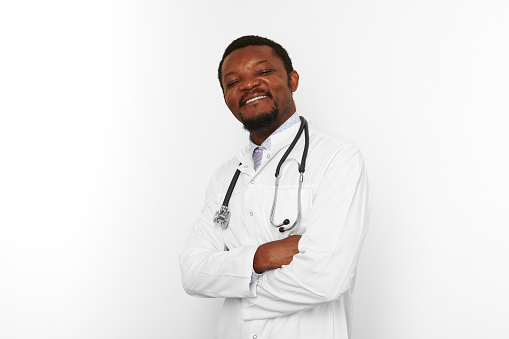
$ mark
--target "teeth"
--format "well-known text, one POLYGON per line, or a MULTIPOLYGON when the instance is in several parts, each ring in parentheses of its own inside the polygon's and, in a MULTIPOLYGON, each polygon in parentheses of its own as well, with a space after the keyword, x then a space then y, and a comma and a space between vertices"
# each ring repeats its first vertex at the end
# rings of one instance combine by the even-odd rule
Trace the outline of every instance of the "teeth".
POLYGON ((248 102, 247 100, 245 104, 247 104, 254 101, 268 97, 266 96, 257 96, 259 97, 255 97, 251 99, 249 99, 248 102))

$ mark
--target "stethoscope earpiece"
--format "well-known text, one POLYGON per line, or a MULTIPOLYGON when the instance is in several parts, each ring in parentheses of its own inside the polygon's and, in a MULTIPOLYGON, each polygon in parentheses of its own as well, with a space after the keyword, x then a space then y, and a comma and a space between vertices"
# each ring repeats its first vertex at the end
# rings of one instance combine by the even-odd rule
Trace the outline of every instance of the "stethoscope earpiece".
MULTIPOLYGON (((283 227, 285 226, 281 226, 280 228, 279 226, 279 232, 283 233, 287 230, 283 227)), ((286 219, 283 221, 283 225, 286 225, 290 224, 290 220, 288 219, 286 219)))

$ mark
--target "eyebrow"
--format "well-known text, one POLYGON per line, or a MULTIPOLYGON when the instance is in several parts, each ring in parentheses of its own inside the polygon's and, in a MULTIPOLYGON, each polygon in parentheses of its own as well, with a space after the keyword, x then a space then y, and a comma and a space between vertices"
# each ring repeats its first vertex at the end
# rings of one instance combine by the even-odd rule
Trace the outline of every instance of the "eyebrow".
MULTIPOLYGON (((252 66, 256 66, 263 63, 269 63, 269 61, 267 60, 262 60, 257 62, 252 66)), ((236 71, 231 71, 233 72, 230 72, 224 75, 223 78, 224 79, 229 76, 236 73, 234 72, 236 71)))

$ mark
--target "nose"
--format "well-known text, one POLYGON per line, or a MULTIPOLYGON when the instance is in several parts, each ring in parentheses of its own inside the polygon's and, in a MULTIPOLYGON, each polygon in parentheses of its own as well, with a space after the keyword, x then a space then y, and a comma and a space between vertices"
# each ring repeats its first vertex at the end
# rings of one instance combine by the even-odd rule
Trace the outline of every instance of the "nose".
POLYGON ((253 89, 255 87, 259 86, 261 83, 260 79, 256 77, 247 77, 242 80, 239 86, 239 89, 242 91, 249 91, 253 89))

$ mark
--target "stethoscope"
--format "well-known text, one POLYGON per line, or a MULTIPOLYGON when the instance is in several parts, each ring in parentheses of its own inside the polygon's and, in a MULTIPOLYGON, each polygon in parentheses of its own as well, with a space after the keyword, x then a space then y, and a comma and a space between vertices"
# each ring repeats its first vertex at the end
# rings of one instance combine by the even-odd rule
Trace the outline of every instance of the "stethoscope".
MULTIPOLYGON (((292 142, 277 165, 275 176, 275 190, 271 212, 270 218, 270 222, 273 227, 279 228, 280 233, 291 230, 299 224, 301 216, 301 192, 303 180, 303 174, 305 171, 305 162, 306 162, 309 145, 309 141, 308 122, 302 117, 300 117, 301 123, 300 127, 292 142), (298 211, 297 216, 294 222, 290 227, 286 228, 286 226, 290 224, 290 220, 286 219, 280 224, 274 223, 274 217, 276 208, 280 176, 281 167, 285 162, 288 156, 293 149, 302 134, 305 130, 305 144, 300 164, 296 159, 288 159, 288 163, 285 164, 285 168, 290 162, 296 162, 300 173, 298 191, 298 211)), ((216 212, 212 222, 224 229, 228 227, 230 216, 230 212, 228 208, 229 201, 234 188, 240 174, 240 170, 237 169, 228 188, 225 198, 219 211, 216 212)))

